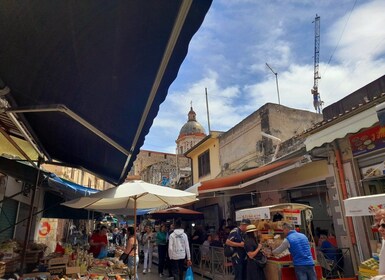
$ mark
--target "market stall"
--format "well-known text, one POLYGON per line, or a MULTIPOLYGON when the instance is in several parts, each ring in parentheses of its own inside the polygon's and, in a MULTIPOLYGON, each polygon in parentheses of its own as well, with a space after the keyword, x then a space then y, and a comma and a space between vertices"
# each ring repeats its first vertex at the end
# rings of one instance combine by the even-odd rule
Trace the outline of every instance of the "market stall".
MULTIPOLYGON (((311 249, 313 258, 316 264, 317 279, 322 279, 322 269, 317 260, 313 237, 309 228, 310 222, 312 219, 312 207, 306 205, 294 203, 285 203, 283 204, 279 204, 261 207, 243 209, 236 212, 236 220, 249 219, 258 229, 260 236, 260 240, 264 247, 264 251, 268 252, 278 247, 283 242, 284 238, 282 228, 283 223, 287 222, 295 225, 297 230, 304 230, 309 237, 311 242, 311 249)), ((265 275, 269 275, 269 280, 287 280, 296 279, 291 256, 288 250, 284 250, 280 255, 268 258, 267 264, 265 268, 265 275)))
MULTIPOLYGON (((59 247, 62 248, 53 253, 43 256, 39 253, 38 261, 33 253, 28 255, 27 264, 33 261, 34 269, 22 274, 23 279, 101 279, 120 279, 120 277, 129 279, 133 274, 119 258, 123 251, 117 248, 113 257, 107 257, 103 259, 96 259, 82 246, 66 243, 59 247)), ((20 274, 18 270, 20 267, 20 258, 18 252, 20 252, 20 245, 13 241, 8 241, 0 244, 0 251, 5 253, 0 253, 0 278, 4 277, 9 278, 14 277, 14 273, 20 274)), ((31 252, 40 251, 36 250, 37 246, 43 246, 43 244, 34 244, 35 250, 30 250, 31 252)))
MULTIPOLYGON (((385 207, 385 194, 379 194, 375 195, 372 195, 353 197, 344 200, 345 212, 345 216, 356 217, 372 216, 376 211, 385 207)), ((379 255, 381 248, 381 243, 379 239, 373 238, 375 239, 369 240, 371 247, 372 254, 372 258, 367 259, 360 263, 358 270, 358 276, 360 280, 370 279, 374 276, 378 275, 379 261, 379 255)), ((378 232, 377 227, 373 227, 372 230, 373 233, 378 232)))

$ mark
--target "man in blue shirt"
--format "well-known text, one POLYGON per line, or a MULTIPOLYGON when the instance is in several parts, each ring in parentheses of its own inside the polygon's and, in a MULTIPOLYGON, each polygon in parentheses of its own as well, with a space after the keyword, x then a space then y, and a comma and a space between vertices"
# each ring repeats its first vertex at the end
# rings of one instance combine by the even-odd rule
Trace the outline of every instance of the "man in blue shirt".
POLYGON ((294 226, 292 224, 284 223, 282 227, 286 238, 284 240, 281 245, 272 252, 274 254, 279 254, 288 249, 292 257, 297 280, 317 280, 315 269, 313 257, 312 257, 310 245, 308 239, 305 235, 294 230, 294 226))
POLYGON ((232 229, 226 241, 226 245, 234 247, 234 253, 231 258, 235 275, 234 280, 242 280, 246 279, 246 273, 247 257, 246 252, 244 248, 244 234, 248 225, 252 224, 249 219, 243 219, 241 222, 239 227, 232 229))

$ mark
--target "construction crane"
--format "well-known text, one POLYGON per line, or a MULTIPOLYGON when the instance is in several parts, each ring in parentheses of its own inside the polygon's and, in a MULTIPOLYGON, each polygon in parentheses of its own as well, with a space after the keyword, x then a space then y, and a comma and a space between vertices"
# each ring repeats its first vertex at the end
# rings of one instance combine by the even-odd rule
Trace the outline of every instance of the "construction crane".
POLYGON ((314 59, 314 84, 312 90, 311 88, 311 93, 313 96, 313 104, 315 109, 317 113, 321 113, 323 102, 322 100, 321 102, 320 94, 318 90, 318 80, 322 78, 319 75, 319 64, 320 42, 320 18, 321 17, 316 14, 315 21, 314 19, 315 29, 315 38, 314 59))

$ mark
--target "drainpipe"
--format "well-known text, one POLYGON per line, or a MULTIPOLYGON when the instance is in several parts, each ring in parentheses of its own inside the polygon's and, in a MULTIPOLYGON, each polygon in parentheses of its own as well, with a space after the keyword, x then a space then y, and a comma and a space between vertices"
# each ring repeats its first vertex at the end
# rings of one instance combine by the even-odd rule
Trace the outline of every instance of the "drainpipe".
POLYGON ((276 146, 275 152, 272 158, 271 162, 272 162, 276 159, 282 140, 276 137, 271 135, 264 132, 261 132, 261 135, 267 138, 278 141, 278 144, 276 146))
MULTIPOLYGON (((340 146, 336 143, 334 147, 334 152, 335 154, 338 173, 341 186, 342 196, 343 200, 348 198, 348 194, 346 185, 345 180, 346 180, 344 171, 342 163, 341 153, 339 147, 340 146)), ((356 239, 354 228, 353 224, 352 217, 346 217, 346 218, 348 229, 352 244, 355 245, 357 244, 356 239)))

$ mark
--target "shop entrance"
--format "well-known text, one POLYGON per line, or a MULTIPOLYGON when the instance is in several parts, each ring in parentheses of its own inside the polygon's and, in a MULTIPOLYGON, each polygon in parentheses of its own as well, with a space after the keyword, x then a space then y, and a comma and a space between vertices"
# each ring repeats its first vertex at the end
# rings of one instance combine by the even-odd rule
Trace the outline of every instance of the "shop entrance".
POLYGON ((333 222, 329 206, 327 192, 326 181, 322 181, 311 185, 302 186, 288 190, 287 193, 289 202, 294 203, 299 203, 308 205, 312 207, 313 217, 311 226, 313 235, 316 241, 317 241, 321 234, 327 235, 329 233, 334 233, 333 222))

